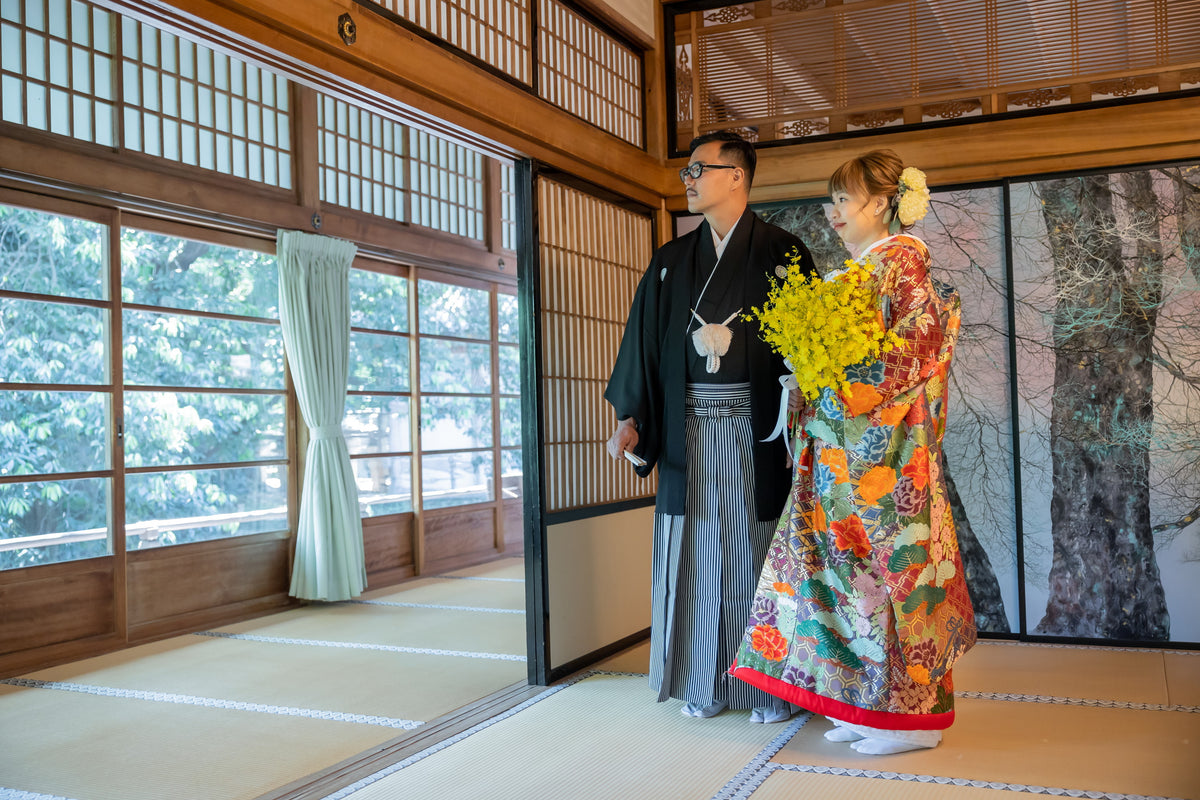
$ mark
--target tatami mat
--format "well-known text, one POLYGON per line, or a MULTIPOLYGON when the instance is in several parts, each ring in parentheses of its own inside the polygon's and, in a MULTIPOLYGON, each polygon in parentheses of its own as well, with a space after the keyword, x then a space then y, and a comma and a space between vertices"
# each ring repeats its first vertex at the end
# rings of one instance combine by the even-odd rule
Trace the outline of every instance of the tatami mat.
POLYGON ((400 733, 392 729, 335 721, 292 717, 63 692, 0 686, 0 758, 0 787, 86 800, 250 800, 272 789, 385 742, 400 733))
MULTIPOLYGON (((955 665, 953 676, 956 690, 1090 699, 1101 698, 1132 703, 1169 704, 1163 651, 1046 645, 1009 642, 980 642, 955 665)), ((1194 667, 1200 668, 1200 659, 1196 659, 1194 667)))
POLYGON ((705 721, 682 716, 679 702, 656 703, 642 676, 595 674, 542 699, 500 721, 353 791, 330 796, 366 800, 410 800, 417 797, 444 800, 527 800, 534 798, 585 800, 631 798, 695 800, 713 797, 774 739, 784 731, 787 726, 749 724, 747 712, 727 713, 705 721))
POLYGON ((1200 651, 1190 651, 1186 652, 1164 653, 1164 664, 1168 686, 1169 702, 1173 705, 1200 707, 1200 651))
POLYGON ((832 726, 824 717, 816 717, 773 758, 776 762, 860 769, 870 769, 1025 785, 1054 786, 1068 789, 1200 800, 1200 713, 957 698, 955 724, 946 732, 943 744, 934 749, 884 756, 860 755, 846 744, 826 742, 822 734, 832 726))
POLYGON ((649 639, 631 647, 595 665, 594 669, 598 671, 625 672, 647 674, 650 650, 649 639))
POLYGON ((518 557, 514 558, 504 558, 461 569, 443 573, 443 577, 461 577, 494 579, 502 581, 523 581, 525 577, 525 564, 523 558, 518 557))
POLYGON ((524 662, 308 646, 301 654, 295 648, 250 641, 189 636, 176 638, 28 674, 24 678, 54 682, 66 682, 119 689, 180 694, 208 698, 423 721, 449 713, 465 703, 526 679, 527 668, 524 662))
POLYGON ((362 600, 469 607, 482 607, 524 612, 526 601, 524 584, 520 582, 484 580, 465 580, 449 578, 419 578, 401 585, 364 592, 362 600))
POLYGON ((926 776, 898 776, 890 779, 860 777, 789 771, 785 767, 772 770, 750 797, 755 800, 1015 800, 1021 796, 1007 790, 935 783, 926 776))
POLYGON ((310 606, 220 628, 218 632, 274 638, 436 649, 488 654, 504 654, 524 658, 526 654, 526 627, 523 615, 484 614, 479 612, 350 604, 332 604, 310 606))

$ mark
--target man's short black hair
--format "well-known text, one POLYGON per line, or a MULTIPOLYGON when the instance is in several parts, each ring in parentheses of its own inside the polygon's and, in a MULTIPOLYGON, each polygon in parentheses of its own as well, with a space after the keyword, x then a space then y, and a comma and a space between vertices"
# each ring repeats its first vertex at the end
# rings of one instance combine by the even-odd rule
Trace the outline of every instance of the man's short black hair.
POLYGON ((713 142, 721 142, 720 152, 722 157, 732 163, 742 168, 746 174, 748 189, 753 183, 756 166, 756 151, 752 144, 733 131, 723 130, 704 134, 693 139, 689 147, 689 153, 694 151, 700 146, 713 142))

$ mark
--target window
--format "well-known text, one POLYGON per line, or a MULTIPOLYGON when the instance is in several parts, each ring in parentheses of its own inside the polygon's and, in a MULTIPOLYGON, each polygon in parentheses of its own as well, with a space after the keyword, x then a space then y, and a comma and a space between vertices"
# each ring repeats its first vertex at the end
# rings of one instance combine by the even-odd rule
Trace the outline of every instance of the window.
POLYGON ((288 80, 246 62, 79 0, 11 0, 0 4, 0 120, 103 146, 136 152, 284 189, 292 187, 291 141, 288 80))
POLYGON ((493 500, 494 446, 492 315, 489 290, 419 279, 418 300, 422 506, 427 509, 493 500))
POLYGON ((116 142, 116 103, 114 87, 113 14, 81 2, 34 0, 28 3, 6 2, 0 5, 0 116, 5 121, 110 147, 116 142))
POLYGON ((499 410, 501 479, 500 484, 502 497, 507 500, 521 497, 522 479, 520 373, 518 338, 518 301, 515 295, 501 293, 497 295, 497 326, 499 378, 499 410))
POLYGON ((108 228, 100 222, 8 206, 0 206, 0 333, 6 346, 0 351, 0 570, 107 555, 112 552, 112 394, 109 364, 108 228))
POLYGON ((412 456, 409 315, 409 279, 405 276, 381 272, 386 266, 361 263, 350 274, 351 326, 349 387, 346 402, 346 412, 342 425, 356 479, 362 517, 371 517, 412 511, 412 456))
POLYGON ((127 149, 282 188, 292 187, 287 81, 265 70, 126 17, 122 18, 124 145, 127 149))
POLYGON ((121 237, 122 343, 126 546, 130 550, 287 529, 287 461, 283 346, 277 310, 278 285, 273 256, 125 227, 121 237))

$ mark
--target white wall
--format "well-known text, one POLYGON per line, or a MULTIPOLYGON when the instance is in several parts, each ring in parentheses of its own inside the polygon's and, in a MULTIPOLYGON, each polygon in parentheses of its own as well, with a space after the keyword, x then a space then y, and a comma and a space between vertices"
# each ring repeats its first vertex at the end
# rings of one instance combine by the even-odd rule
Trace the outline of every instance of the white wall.
POLYGON ((606 7, 612 11, 613 15, 623 18, 633 27, 642 32, 646 38, 652 41, 655 39, 656 25, 656 17, 660 9, 659 3, 654 0, 592 0, 591 5, 596 6, 606 7))
POLYGON ((547 527, 547 560, 549 587, 550 638, 550 665, 557 667, 645 629, 650 626, 650 562, 653 525, 653 507, 647 507, 547 527))

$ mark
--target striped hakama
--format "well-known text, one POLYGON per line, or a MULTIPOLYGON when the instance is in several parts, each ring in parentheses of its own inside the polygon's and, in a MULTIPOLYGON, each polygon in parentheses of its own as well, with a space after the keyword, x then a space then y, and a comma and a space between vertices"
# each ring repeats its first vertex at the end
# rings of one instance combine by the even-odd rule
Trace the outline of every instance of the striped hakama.
POLYGON ((757 583, 777 522, 757 520, 755 511, 750 389, 749 383, 734 384, 688 384, 685 403, 687 490, 684 516, 656 514, 653 539, 650 681, 661 702, 671 697, 702 706, 725 700, 732 709, 771 705, 769 694, 726 676, 741 643, 757 583))

